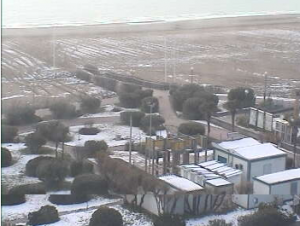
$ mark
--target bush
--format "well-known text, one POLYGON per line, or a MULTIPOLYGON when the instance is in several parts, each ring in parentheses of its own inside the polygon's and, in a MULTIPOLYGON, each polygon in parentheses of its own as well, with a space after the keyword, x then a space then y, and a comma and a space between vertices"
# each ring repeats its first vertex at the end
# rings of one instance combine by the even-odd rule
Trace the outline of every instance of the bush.
POLYGON ((147 131, 149 130, 150 122, 150 118, 153 118, 151 119, 152 123, 152 130, 156 131, 159 128, 165 123, 165 121, 163 117, 159 115, 146 115, 146 116, 142 118, 140 127, 145 131, 147 131))
POLYGON ((33 154, 38 154, 41 147, 46 144, 47 140, 39 133, 35 133, 37 132, 29 134, 25 137, 25 145, 30 149, 30 153, 33 154))
POLYGON ((70 170, 70 175, 73 177, 80 175, 80 174, 93 173, 93 164, 91 162, 85 161, 75 161, 71 163, 70 170))
POLYGON ((157 98, 155 97, 147 97, 143 99, 142 98, 141 109, 142 111, 148 113, 150 113, 151 110, 149 104, 150 102, 153 107, 152 108, 152 113, 158 112, 159 110, 159 102, 157 98))
POLYGON ((233 224, 231 223, 225 223, 227 222, 223 219, 217 219, 213 220, 210 220, 208 225, 206 226, 233 226, 233 224))
POLYGON ((28 176, 36 177, 37 175, 37 169, 40 165, 44 165, 48 162, 52 161, 55 158, 48 156, 40 156, 38 157, 33 159, 27 162, 25 170, 25 174, 28 176))
POLYGON ((84 70, 89 72, 93 74, 99 74, 98 66, 97 68, 96 66, 89 64, 84 65, 84 69, 83 67, 84 70))
POLYGON ((77 200, 74 196, 69 194, 67 195, 53 195, 53 194, 49 196, 48 200, 52 203, 58 205, 66 205, 79 204, 87 201, 89 200, 77 200))
POLYGON ((108 150, 108 146, 106 142, 103 140, 99 141, 91 140, 90 141, 86 141, 84 145, 84 150, 87 156, 90 157, 95 157, 97 153, 106 152, 108 150))
POLYGON ((55 120, 51 121, 45 122, 42 123, 39 123, 36 128, 36 133, 39 133, 47 139, 47 140, 55 142, 60 142, 65 141, 65 142, 70 140, 70 137, 68 136, 69 132, 69 127, 66 126, 59 121, 55 120))
POLYGON ((14 140, 18 133, 18 128, 13 126, 3 125, 0 127, 2 128, 1 131, 1 142, 4 143, 14 142, 14 140))
POLYGON ((84 135, 95 135, 99 133, 100 131, 98 128, 94 127, 83 127, 85 128, 81 128, 79 131, 79 134, 84 135))
POLYGON ((244 115, 240 116, 238 116, 237 119, 237 124, 239 125, 247 128, 249 125, 249 117, 248 117, 244 115))
POLYGON ((191 136, 198 135, 204 135, 205 133, 205 127, 199 123, 193 122, 186 122, 188 123, 184 123, 180 124, 179 129, 178 127, 178 132, 183 134, 191 136))
POLYGON ((124 107, 131 108, 135 108, 140 107, 142 99, 146 98, 147 97, 152 96, 153 92, 153 90, 142 90, 140 86, 135 85, 131 84, 123 83, 118 87, 118 93, 120 104, 124 107))
POLYGON ((186 100, 183 105, 183 108, 182 112, 185 118, 192 120, 197 120, 205 118, 202 112, 201 113, 199 107, 203 104, 204 100, 202 99, 196 98, 198 97, 194 97, 186 100))
POLYGON ((85 200, 89 197, 88 196, 93 194, 102 195, 107 194, 107 190, 108 188, 107 182, 98 175, 92 174, 83 174, 76 177, 75 178, 72 184, 71 190, 71 194, 78 200, 85 200))
POLYGON ((255 105, 256 96, 255 98, 254 90, 249 88, 239 87, 237 88, 231 89, 228 94, 228 101, 235 101, 237 104, 237 108, 240 108, 251 107, 255 105))
POLYGON ((139 127, 142 119, 145 115, 146 114, 140 111, 124 111, 126 112, 122 112, 120 115, 121 120, 124 124, 129 125, 130 125, 130 115, 132 115, 132 126, 137 127, 139 127))
POLYGON ((185 220, 179 216, 176 215, 164 214, 155 219, 153 223, 154 226, 185 226, 185 220))
POLYGON ((123 226, 123 222, 122 215, 116 210, 112 208, 105 207, 101 207, 93 213, 90 221, 89 226, 123 226))
POLYGON ((46 194, 46 189, 44 185, 45 184, 39 183, 35 183, 37 184, 26 184, 17 186, 9 190, 9 194, 19 195, 34 194, 46 194))
POLYGON ((239 226, 254 226, 252 225, 259 226, 288 226, 292 224, 295 220, 293 216, 292 215, 288 215, 282 212, 276 207, 274 205, 268 204, 261 204, 256 212, 252 214, 240 217, 238 219, 239 226))
POLYGON ((196 93, 199 92, 203 92, 204 90, 204 88, 196 84, 186 84, 188 85, 184 85, 179 88, 175 89, 171 92, 172 94, 172 101, 174 109, 178 111, 182 111, 184 102, 188 99, 194 97, 195 97, 196 93))
POLYGON ((81 98, 81 104, 80 102, 81 111, 84 113, 97 113, 99 109, 101 104, 101 100, 97 98, 89 96, 86 96, 81 98))
POLYGON ((73 118, 77 116, 76 107, 68 102, 66 101, 58 101, 54 103, 49 107, 49 108, 51 112, 52 113, 54 118, 59 119, 68 119, 73 118))
POLYGON ((1 167, 7 167, 11 165, 12 165, 12 157, 11 153, 8 149, 1 147, 1 167))
POLYGON ((20 194, 1 194, 1 205, 6 206, 22 204, 26 202, 25 196, 24 194, 18 195, 20 194))
POLYGON ((7 124, 12 125, 21 125, 33 123, 40 121, 42 120, 37 116, 35 114, 35 110, 32 106, 28 105, 17 105, 10 108, 5 115, 7 122, 7 124))
POLYGON ((92 75, 88 72, 84 70, 78 70, 75 72, 75 76, 79 79, 89 82, 91 81, 91 77, 92 75))
POLYGON ((68 165, 62 160, 58 159, 54 159, 50 161, 49 161, 44 164, 39 164, 36 170, 36 174, 39 179, 44 182, 47 187, 52 188, 56 188, 60 186, 69 172, 68 171, 68 165))
POLYGON ((104 77, 96 77, 95 80, 95 84, 111 91, 116 91, 117 83, 117 81, 116 80, 104 77))
POLYGON ((48 224, 56 222, 60 220, 59 217, 57 209, 53 206, 48 205, 40 208, 38 211, 29 213, 28 216, 28 224, 31 225, 35 225, 48 224))

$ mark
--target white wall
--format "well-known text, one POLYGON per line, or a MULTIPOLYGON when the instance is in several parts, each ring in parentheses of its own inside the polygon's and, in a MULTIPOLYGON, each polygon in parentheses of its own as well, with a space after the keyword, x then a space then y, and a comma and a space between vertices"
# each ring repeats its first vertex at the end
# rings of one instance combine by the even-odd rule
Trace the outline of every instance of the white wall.
POLYGON ((236 195, 232 195, 232 201, 238 205, 242 207, 247 209, 248 203, 248 195, 246 194, 238 194, 236 195))
POLYGON ((279 157, 277 158, 267 159, 259 161, 253 162, 251 164, 250 181, 253 181, 253 177, 255 177, 265 175, 263 171, 264 165, 269 164, 271 164, 272 168, 270 173, 274 173, 278 172, 283 171, 286 169, 286 158, 284 157, 279 157))
POLYGON ((254 180, 253 187, 253 193, 256 194, 270 194, 270 191, 269 186, 261 182, 254 180))
POLYGON ((274 185, 271 186, 271 194, 278 194, 283 195, 281 194, 290 195, 291 193, 290 194, 291 190, 291 184, 294 182, 295 182, 299 185, 298 186, 297 194, 300 194, 300 180, 297 181, 292 181, 284 183, 282 183, 274 185))

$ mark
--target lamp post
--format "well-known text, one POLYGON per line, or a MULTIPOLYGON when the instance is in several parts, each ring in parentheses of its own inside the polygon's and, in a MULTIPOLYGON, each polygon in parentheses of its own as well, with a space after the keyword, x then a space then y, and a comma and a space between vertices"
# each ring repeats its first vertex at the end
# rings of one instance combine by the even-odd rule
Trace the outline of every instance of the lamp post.
POLYGON ((151 101, 150 101, 147 103, 150 108, 150 115, 149 130, 149 134, 151 142, 152 156, 151 155, 152 159, 152 174, 154 174, 154 149, 152 140, 151 136, 152 138, 152 116, 153 108, 155 105, 155 103, 151 101))
POLYGON ((130 135, 129 150, 129 163, 131 166, 132 158, 132 113, 130 113, 130 135))
POLYGON ((194 72, 194 68, 192 66, 190 69, 190 82, 193 83, 194 72))

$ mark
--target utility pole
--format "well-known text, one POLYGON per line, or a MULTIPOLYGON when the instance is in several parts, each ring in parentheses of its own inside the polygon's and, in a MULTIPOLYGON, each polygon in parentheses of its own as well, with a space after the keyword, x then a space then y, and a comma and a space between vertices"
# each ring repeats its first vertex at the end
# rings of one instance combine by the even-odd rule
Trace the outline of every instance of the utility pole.
POLYGON ((53 42, 52 48, 54 49, 52 49, 53 57, 52 55, 53 59, 53 65, 54 69, 56 66, 55 51, 56 51, 55 48, 56 48, 55 44, 56 38, 55 31, 55 27, 54 25, 52 32, 53 30, 53 36, 52 34, 53 42))
POLYGON ((164 42, 165 42, 164 45, 165 43, 164 56, 164 60, 165 62, 164 69, 165 83, 167 83, 167 52, 166 54, 167 50, 167 41, 165 37, 164 42))
POLYGON ((263 118, 263 132, 265 132, 265 126, 266 122, 265 124, 266 118, 266 103, 267 87, 267 81, 268 75, 267 77, 267 72, 265 72, 264 75, 264 88, 263 99, 264 107, 263 111, 264 109, 263 118))
POLYGON ((194 73, 194 69, 192 66, 190 69, 190 79, 191 85, 193 82, 194 73))
POLYGON ((131 166, 132 158, 132 112, 130 115, 130 135, 129 150, 129 163, 131 166))
POLYGON ((174 41, 173 57, 173 82, 175 85, 176 70, 176 47, 175 49, 176 45, 176 41, 174 41))

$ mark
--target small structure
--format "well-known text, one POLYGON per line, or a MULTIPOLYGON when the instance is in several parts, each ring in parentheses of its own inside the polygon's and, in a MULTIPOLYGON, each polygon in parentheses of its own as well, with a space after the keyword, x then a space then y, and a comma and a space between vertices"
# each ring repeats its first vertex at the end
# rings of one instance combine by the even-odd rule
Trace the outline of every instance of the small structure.
POLYGON ((293 169, 266 175, 254 178, 254 194, 263 194, 284 195, 299 195, 300 193, 300 168, 296 169, 293 169))
POLYGON ((252 138, 244 138, 239 140, 220 142, 222 143, 213 143, 214 151, 214 159, 240 170, 243 172, 242 177, 242 181, 252 181, 254 177, 260 176, 285 170, 286 168, 286 160, 287 154, 274 146, 274 145, 270 143, 266 143, 262 144, 252 138))
POLYGON ((289 123, 289 122, 283 119, 276 119, 275 122, 275 133, 276 137, 278 137, 280 142, 282 142, 290 144, 292 143, 293 131, 292 127, 289 123))
POLYGON ((234 183, 239 184, 242 172, 229 167, 225 166, 225 164, 219 163, 215 161, 211 161, 203 163, 197 165, 184 165, 178 166, 180 176, 181 176, 193 182, 202 186, 213 194, 218 194, 224 192, 227 194, 232 194, 234 189, 233 190, 234 183))
POLYGON ((250 125, 256 128, 263 129, 264 129, 267 131, 273 131, 273 121, 274 115, 271 113, 255 108, 250 108, 250 110, 249 125, 250 125))

